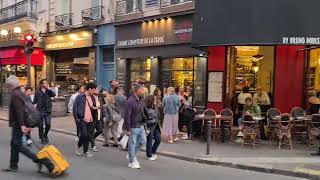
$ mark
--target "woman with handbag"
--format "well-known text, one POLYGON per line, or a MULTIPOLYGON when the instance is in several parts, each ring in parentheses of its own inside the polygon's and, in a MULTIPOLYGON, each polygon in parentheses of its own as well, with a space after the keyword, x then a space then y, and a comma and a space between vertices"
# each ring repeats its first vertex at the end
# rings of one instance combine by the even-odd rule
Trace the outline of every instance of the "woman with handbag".
POLYGON ((115 104, 115 100, 114 95, 108 93, 106 103, 107 101, 106 108, 106 114, 104 130, 105 144, 102 146, 107 147, 108 147, 111 145, 110 140, 110 135, 109 137, 110 130, 113 137, 114 143, 112 146, 114 147, 118 147, 118 145, 117 130, 119 123, 119 122, 121 119, 121 115, 116 111, 115 104))

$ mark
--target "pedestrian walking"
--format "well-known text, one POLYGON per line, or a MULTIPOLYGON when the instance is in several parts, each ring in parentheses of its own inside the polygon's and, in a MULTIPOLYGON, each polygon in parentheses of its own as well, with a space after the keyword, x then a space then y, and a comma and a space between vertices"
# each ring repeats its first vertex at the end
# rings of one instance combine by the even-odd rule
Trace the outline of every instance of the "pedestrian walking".
MULTIPOLYGON (((32 96, 33 89, 32 87, 26 86, 25 86, 24 90, 24 94, 27 102, 28 100, 31 104, 32 103, 31 94, 32 96)), ((27 145, 29 146, 33 143, 31 139, 31 131, 29 131, 29 132, 25 134, 26 140, 27 145)))
POLYGON ((121 115, 116 111, 115 104, 115 99, 114 95, 110 94, 108 94, 107 97, 107 106, 106 106, 108 117, 106 120, 104 128, 105 144, 102 146, 107 147, 109 147, 111 143, 110 142, 110 131, 112 135, 114 143, 112 146, 114 147, 118 147, 118 142, 117 131, 119 123, 119 122, 121 119, 121 115))
POLYGON ((142 85, 140 83, 136 83, 134 87, 134 91, 127 101, 125 114, 123 128, 126 133, 129 137, 128 144, 128 156, 129 162, 128 167, 135 169, 137 169, 141 168, 140 164, 137 159, 137 156, 139 152, 142 145, 145 144, 146 140, 145 128, 144 127, 146 120, 146 111, 143 100, 142 99, 144 89, 142 85))
POLYGON ((119 82, 118 81, 113 79, 114 80, 111 80, 109 81, 110 85, 109 93, 113 95, 117 94, 116 93, 116 87, 120 86, 119 85, 119 82))
POLYGON ((158 111, 156 107, 156 100, 154 96, 152 95, 146 96, 145 103, 148 115, 146 132, 147 136, 146 155, 149 160, 153 161, 157 160, 156 152, 161 142, 160 123, 159 118, 160 116, 158 111))
POLYGON ((24 109, 25 109, 25 98, 22 91, 19 85, 19 78, 13 75, 10 75, 6 80, 6 85, 10 92, 11 92, 11 96, 9 106, 9 126, 12 130, 11 137, 11 147, 10 164, 8 168, 3 169, 3 171, 10 172, 18 172, 19 153, 23 154, 30 159, 35 163, 44 165, 48 168, 49 172, 52 172, 53 166, 50 161, 51 160, 45 159, 38 159, 35 153, 34 153, 28 148, 23 145, 22 140, 23 135, 31 131, 31 129, 25 126, 25 122, 26 116, 24 109))
POLYGON ((89 152, 88 152, 90 137, 90 132, 92 131, 93 125, 93 119, 92 115, 91 110, 93 106, 93 102, 91 97, 96 90, 97 89, 97 85, 93 83, 87 83, 85 93, 82 94, 82 93, 77 96, 74 103, 73 108, 73 113, 74 117, 77 121, 79 123, 80 129, 80 136, 79 141, 76 148, 76 155, 80 156, 82 154, 80 150, 81 147, 83 147, 83 152, 86 157, 94 157, 92 156, 94 155, 89 152))
POLYGON ((36 91, 33 104, 35 104, 38 110, 41 114, 41 119, 42 119, 39 126, 39 140, 40 138, 42 144, 47 144, 49 143, 48 134, 50 130, 51 126, 51 119, 52 103, 51 98, 56 96, 55 92, 50 89, 49 85, 47 80, 44 79, 40 81, 40 86, 38 90, 36 91), (44 130, 44 126, 45 124, 45 128, 44 130))
POLYGON ((179 98, 175 93, 175 91, 173 87, 169 87, 167 91, 168 93, 168 95, 164 97, 163 101, 164 113, 163 131, 165 135, 167 135, 169 139, 168 138, 168 143, 173 144, 173 142, 180 140, 176 136, 178 132, 178 113, 179 107, 180 101, 179 103, 179 98))
POLYGON ((119 122, 117 130, 117 137, 119 138, 121 135, 123 131, 122 129, 124 121, 125 108, 127 100, 127 98, 124 94, 124 92, 123 88, 119 87, 116 88, 117 94, 115 96, 115 104, 116 112, 120 114, 121 116, 121 120, 119 122))
MULTIPOLYGON (((71 96, 68 104, 68 112, 71 113, 72 113, 73 109, 73 106, 76 98, 79 94, 83 94, 85 91, 85 86, 79 85, 76 89, 76 93, 71 96)), ((76 143, 77 142, 79 141, 80 133, 80 127, 78 122, 75 118, 74 121, 75 119, 76 131, 77 137, 75 139, 76 143)))
POLYGON ((101 108, 98 88, 97 87, 94 91, 92 96, 91 97, 93 104, 93 105, 91 108, 91 112, 93 119, 93 126, 90 132, 89 137, 90 135, 90 140, 91 148, 93 152, 98 152, 98 150, 95 144, 95 139, 103 132, 103 128, 100 120, 102 120, 101 117, 101 108))

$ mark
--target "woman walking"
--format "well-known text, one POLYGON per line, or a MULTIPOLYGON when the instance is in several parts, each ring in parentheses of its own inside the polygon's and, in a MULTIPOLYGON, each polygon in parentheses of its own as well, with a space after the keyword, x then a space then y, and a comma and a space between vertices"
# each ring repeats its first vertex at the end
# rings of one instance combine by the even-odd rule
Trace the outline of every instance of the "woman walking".
POLYGON ((121 116, 120 114, 116 112, 115 104, 115 100, 114 95, 110 94, 108 94, 107 97, 107 107, 106 105, 107 111, 107 116, 104 128, 104 132, 105 142, 104 147, 109 147, 111 143, 110 142, 110 135, 109 137, 110 130, 113 137, 114 142, 113 147, 118 147, 117 129, 118 127, 119 121, 121 120, 121 116))
POLYGON ((150 95, 146 97, 145 102, 147 110, 148 116, 146 133, 147 135, 147 142, 146 149, 147 147, 146 154, 147 158, 151 161, 153 161, 157 160, 156 152, 161 142, 160 124, 159 121, 159 113, 155 106, 156 106, 156 101, 154 96, 152 95, 150 95))
POLYGON ((179 103, 179 97, 175 94, 175 90, 173 87, 169 87, 167 91, 168 91, 168 96, 165 96, 163 100, 164 114, 163 130, 164 134, 168 136, 169 139, 167 143, 174 144, 172 143, 179 140, 176 136, 178 132, 178 113, 180 101, 179 103))

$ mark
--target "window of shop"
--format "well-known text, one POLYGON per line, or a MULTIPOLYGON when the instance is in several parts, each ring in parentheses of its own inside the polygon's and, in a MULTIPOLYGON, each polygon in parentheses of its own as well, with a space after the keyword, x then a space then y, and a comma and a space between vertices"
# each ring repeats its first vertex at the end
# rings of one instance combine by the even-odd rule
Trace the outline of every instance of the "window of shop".
POLYGON ((320 95, 316 93, 320 92, 320 48, 315 48, 317 49, 311 49, 309 52, 310 56, 309 57, 307 73, 306 87, 307 89, 306 93, 308 93, 304 96, 309 100, 306 100, 307 107, 309 110, 310 114, 318 113, 320 105, 317 104, 319 104, 318 99, 314 98, 314 96, 318 96, 320 99, 320 95))
MULTIPOLYGON (((272 103, 273 91, 274 67, 275 52, 274 46, 233 46, 228 48, 227 63, 226 82, 227 80, 226 89, 226 106, 231 108, 235 111, 237 107, 238 103, 237 98, 239 94, 245 86, 249 87, 252 97, 257 92, 257 88, 261 87, 263 91, 267 92, 267 93, 272 103)), ((260 99, 258 103, 262 106, 266 106, 266 108, 271 105, 266 102, 260 102, 260 99)))
POLYGON ((206 58, 196 57, 190 57, 186 58, 181 58, 161 59, 160 64, 161 62, 160 77, 160 87, 163 88, 171 86, 176 87, 183 87, 188 88, 188 87, 192 89, 193 99, 193 104, 198 106, 205 105, 205 99, 206 93, 205 89, 206 85, 206 58))
POLYGON ((149 58, 144 60, 140 59, 134 59, 129 60, 130 66, 130 82, 131 82, 138 79, 144 80, 146 82, 150 82, 151 72, 151 58, 150 60, 149 58))

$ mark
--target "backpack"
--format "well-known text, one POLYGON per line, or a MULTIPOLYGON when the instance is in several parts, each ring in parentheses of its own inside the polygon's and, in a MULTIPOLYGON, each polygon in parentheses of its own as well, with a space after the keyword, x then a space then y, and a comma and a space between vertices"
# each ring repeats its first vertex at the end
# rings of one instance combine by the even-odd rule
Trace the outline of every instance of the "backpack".
POLYGON ((25 115, 25 126, 29 128, 34 128, 39 126, 40 124, 41 119, 41 115, 40 113, 34 106, 31 102, 26 99, 22 93, 20 95, 24 102, 25 106, 25 111, 24 109, 25 115))

